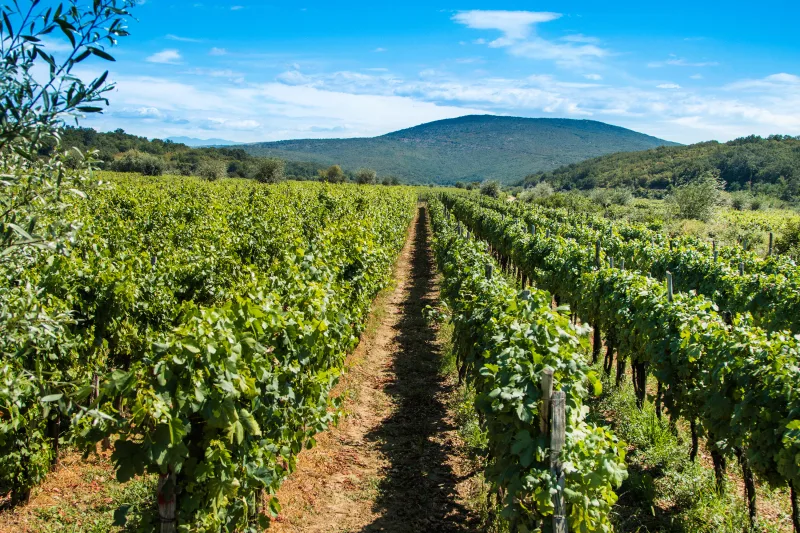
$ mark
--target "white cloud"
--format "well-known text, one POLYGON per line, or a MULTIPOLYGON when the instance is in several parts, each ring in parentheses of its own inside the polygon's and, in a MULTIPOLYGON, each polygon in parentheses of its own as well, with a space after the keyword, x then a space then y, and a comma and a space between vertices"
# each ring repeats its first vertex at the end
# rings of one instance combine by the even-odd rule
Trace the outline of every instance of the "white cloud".
POLYGON ((229 69, 195 68, 184 72, 188 74, 207 76, 215 78, 241 78, 244 76, 242 73, 233 71, 229 69))
POLYGON ((598 43, 599 39, 581 34, 573 34, 562 37, 561 40, 570 42, 585 43, 598 43))
POLYGON ((718 62, 711 61, 707 62, 692 62, 682 58, 672 58, 664 61, 651 62, 646 65, 650 68, 658 68, 666 66, 693 67, 697 68, 715 66, 719 66, 718 62))
POLYGON ((776 91, 783 92, 794 90, 800 90, 800 76, 787 73, 777 73, 761 79, 747 79, 732 83, 725 86, 725 90, 741 90, 748 91, 757 90, 762 91, 766 90, 772 92, 776 91))
POLYGON ((303 74, 297 70, 293 70, 282 73, 277 76, 277 79, 282 82, 291 85, 300 85, 312 83, 313 79, 303 74))
POLYGON ((200 39, 190 38, 178 36, 173 34, 168 34, 165 38, 169 40, 172 40, 182 42, 198 43, 203 41, 200 39))
MULTIPOLYGON (((536 24, 552 21, 561 17, 560 13, 546 12, 514 11, 493 11, 473 10, 460 12, 451 17, 454 21, 473 29, 496 30, 501 32, 502 36, 488 43, 492 48, 507 48, 508 52, 515 56, 541 60, 551 60, 562 66, 568 67, 581 65, 608 55, 608 51, 596 44, 596 39, 580 34, 570 35, 562 38, 562 42, 555 42, 536 35, 534 31, 536 24)), ((475 43, 484 44, 486 40, 480 39, 475 43)))
POLYGON ((235 5, 230 8, 232 11, 236 11, 244 9, 244 6, 239 5, 235 5))
POLYGON ((154 63, 175 64, 179 63, 182 57, 178 50, 172 49, 168 49, 158 52, 146 58, 146 61, 154 63))
POLYGON ((275 82, 255 84, 226 77, 236 72, 195 70, 189 72, 222 77, 184 82, 140 76, 119 78, 109 114, 88 119, 108 130, 123 126, 135 133, 151 136, 188 135, 200 128, 213 128, 217 136, 239 141, 277 140, 286 138, 375 135, 429 121, 472 113, 585 118, 600 120, 679 142, 694 142, 711 138, 725 140, 749 134, 800 134, 800 76, 783 72, 757 79, 744 79, 721 87, 701 86, 681 89, 677 84, 644 81, 613 85, 599 83, 592 74, 583 74, 584 82, 564 81, 555 76, 497 77, 489 73, 464 77, 452 73, 432 71, 406 79, 385 71, 344 71, 308 73, 294 68, 278 76, 275 82))
MULTIPOLYGON (((126 130, 146 136, 195 135, 198 128, 214 129, 215 135, 237 141, 279 140, 289 138, 343 136, 373 136, 435 120, 473 114, 486 114, 488 110, 474 107, 442 105, 405 96, 394 95, 356 94, 302 85, 289 85, 277 82, 261 84, 210 83, 200 80, 196 83, 177 82, 162 78, 135 76, 116 76, 117 87, 111 111, 134 113, 141 115, 153 114, 153 111, 138 113, 139 108, 157 108, 164 118, 158 122, 136 121, 123 123, 126 130)), ((101 129, 113 129, 120 126, 119 118, 109 114, 91 118, 91 124, 101 129)), ((339 75, 343 79, 353 73, 339 75)))
POLYGON ((258 129, 261 125, 258 121, 250 119, 236 120, 215 118, 211 118, 204 122, 200 127, 205 129, 220 130, 251 131, 258 129))
POLYGON ((593 74, 586 74, 585 73, 584 78, 595 81, 598 81, 603 79, 601 75, 592 73, 593 74))
POLYGON ((379 47, 375 49, 372 51, 378 53, 386 52, 388 50, 385 48, 379 47))
POLYGON ((509 11, 473 10, 458 12, 451 19, 472 29, 499 30, 504 34, 505 39, 512 41, 522 40, 528 37, 532 30, 532 25, 539 23, 551 21, 561 17, 561 14, 549 12, 509 11))
POLYGON ((156 107, 150 107, 144 106, 137 108, 123 108, 115 112, 114 115, 125 118, 148 119, 156 119, 163 118, 164 114, 156 107))
POLYGON ((691 75, 690 78, 695 80, 699 80, 704 78, 702 74, 693 74, 695 75, 691 75))
POLYGON ((223 56, 227 54, 227 50, 224 48, 212 47, 209 52, 209 55, 214 56, 223 56))

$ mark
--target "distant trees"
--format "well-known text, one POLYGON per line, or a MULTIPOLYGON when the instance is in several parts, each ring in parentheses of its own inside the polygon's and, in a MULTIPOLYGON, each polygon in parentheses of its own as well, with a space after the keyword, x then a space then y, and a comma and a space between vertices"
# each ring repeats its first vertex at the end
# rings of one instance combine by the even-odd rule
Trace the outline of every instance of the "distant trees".
POLYGON ((285 164, 283 160, 272 158, 264 158, 256 160, 255 164, 255 169, 252 177, 262 183, 277 183, 285 179, 285 164))
POLYGON ((382 185, 387 186, 396 186, 400 184, 399 180, 397 177, 393 176, 385 176, 382 181, 382 185))
POLYGON ((339 165, 333 165, 328 168, 324 170, 319 170, 319 177, 320 181, 331 183, 343 183, 347 177, 339 165))
POLYGON ((120 172, 131 172, 140 173, 147 176, 158 176, 163 174, 167 166, 165 161, 160 157, 134 150, 129 150, 120 157, 107 164, 107 169, 120 172))
POLYGON ((672 205, 676 215, 680 218, 708 221, 712 218, 721 201, 724 184, 719 176, 719 172, 710 171, 700 176, 694 181, 675 189, 667 199, 672 205))
POLYGON ((519 194, 519 200, 527 202, 530 202, 549 197, 554 193, 553 187, 546 182, 540 182, 535 186, 526 190, 519 194))
POLYGON ((376 184, 377 180, 377 171, 367 168, 361 168, 357 170, 355 175, 356 183, 361 184, 376 184))
POLYGON ((481 194, 495 198, 498 198, 500 195, 500 186, 498 182, 493 180, 489 180, 491 181, 486 181, 481 184, 480 189, 481 194))
POLYGON ((642 196, 661 197, 671 189, 695 181, 710 172, 717 172, 727 191, 747 191, 753 195, 764 194, 790 201, 800 201, 800 137, 780 136, 761 137, 751 136, 724 143, 707 142, 684 146, 668 146, 642 151, 616 153, 561 167, 550 172, 531 174, 524 179, 528 188, 545 179, 559 190, 627 187, 642 196))
POLYGON ((225 161, 208 159, 201 162, 198 167, 197 174, 200 177, 208 181, 213 181, 227 177, 227 169, 228 165, 225 161))
POLYGON ((464 182, 460 181, 459 181, 455 183, 455 187, 461 189, 467 188, 464 182))

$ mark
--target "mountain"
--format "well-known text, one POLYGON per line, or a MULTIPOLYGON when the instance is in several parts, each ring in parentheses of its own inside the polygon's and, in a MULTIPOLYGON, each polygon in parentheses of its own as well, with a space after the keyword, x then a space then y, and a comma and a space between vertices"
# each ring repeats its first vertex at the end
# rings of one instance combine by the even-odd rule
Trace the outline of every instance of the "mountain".
POLYGON ((458 181, 494 179, 507 183, 518 181, 527 175, 557 168, 563 165, 614 152, 631 151, 676 144, 620 127, 589 120, 508 117, 485 115, 472 115, 437 121, 371 138, 333 139, 308 139, 248 144, 239 146, 252 155, 282 158, 289 161, 309 161, 326 165, 337 164, 350 171, 363 167, 373 168, 381 175, 394 175, 407 182, 452 184, 458 181))
POLYGON ((774 135, 769 137, 750 136, 725 143, 707 142, 684 146, 661 147, 644 151, 608 155, 565 166, 549 172, 538 173, 528 176, 525 181, 528 186, 544 180, 559 189, 590 189, 596 187, 626 187, 642 191, 650 189, 653 193, 688 182, 702 175, 717 174, 726 184, 727 190, 734 191, 746 189, 782 197, 787 200, 800 198, 800 137, 774 135))
POLYGON ((190 147, 208 147, 229 146, 243 144, 237 142, 221 139, 214 138, 208 139, 200 139, 191 137, 179 136, 169 137, 165 140, 175 143, 183 144, 190 147))

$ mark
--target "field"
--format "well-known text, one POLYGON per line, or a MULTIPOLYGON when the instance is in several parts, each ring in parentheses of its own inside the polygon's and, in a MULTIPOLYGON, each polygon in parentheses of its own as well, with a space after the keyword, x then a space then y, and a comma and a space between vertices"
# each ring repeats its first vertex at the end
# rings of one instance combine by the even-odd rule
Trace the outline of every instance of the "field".
MULTIPOLYGON (((797 268, 790 258, 686 233, 671 235, 626 215, 614 218, 502 200, 456 190, 286 182, 273 186, 236 178, 216 181, 103 173, 100 182, 58 212, 73 228, 60 248, 32 248, 2 265, 5 276, 20 280, 3 294, 7 328, 4 365, 1 477, 6 509, 0 513, 0 531, 147 531, 176 524, 184 531, 324 531, 332 529, 405 531, 403 523, 445 531, 525 531, 561 515, 571 531, 790 531, 797 519, 798 447, 798 327, 797 268)), ((730 228, 774 228, 770 215, 725 214, 721 217, 730 228)))

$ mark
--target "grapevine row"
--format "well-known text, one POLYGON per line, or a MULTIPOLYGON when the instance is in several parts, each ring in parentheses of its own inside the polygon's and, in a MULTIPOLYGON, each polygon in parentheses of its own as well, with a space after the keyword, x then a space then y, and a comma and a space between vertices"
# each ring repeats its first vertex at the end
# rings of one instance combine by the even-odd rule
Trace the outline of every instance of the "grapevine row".
POLYGON ((659 233, 639 225, 620 221, 610 222, 600 218, 581 215, 568 215, 560 210, 514 205, 487 198, 480 200, 482 205, 505 215, 520 219, 529 228, 574 240, 588 249, 599 246, 601 255, 630 270, 636 270, 663 280, 667 272, 672 273, 676 291, 682 292, 695 291, 714 301, 720 309, 735 314, 750 313, 757 324, 771 331, 787 329, 800 333, 800 271, 793 261, 781 256, 759 257, 736 246, 715 247, 702 240, 689 236, 670 239, 659 233))
POLYGON ((545 531, 551 531, 551 521, 545 520, 554 514, 553 494, 564 495, 567 505, 567 520, 571 531, 610 532, 609 511, 618 498, 614 491, 627 475, 624 462, 624 447, 610 431, 585 421, 588 410, 583 404, 590 391, 598 395, 601 386, 598 376, 589 367, 583 354, 588 352, 587 328, 574 327, 567 317, 551 309, 549 294, 536 290, 519 292, 498 273, 486 268, 492 261, 483 243, 466 239, 458 233, 440 202, 434 198, 428 203, 434 232, 434 249, 437 262, 443 274, 442 295, 452 312, 455 350, 463 364, 462 373, 476 392, 475 405, 487 434, 490 462, 485 475, 501 495, 504 515, 523 530, 534 530, 543 522, 545 531), (566 394, 566 443, 560 455, 562 462, 570 464, 562 487, 550 468, 550 442, 541 428, 539 419, 544 401, 540 380, 547 367, 553 370, 554 388, 566 394))
MULTIPOLYGON (((146 472, 159 474, 160 520, 177 524, 181 531, 250 531, 267 517, 260 504, 265 493, 272 494, 294 466, 296 454, 335 418, 328 394, 341 372, 345 354, 354 347, 373 296, 385 285, 413 214, 416 195, 409 189, 380 190, 307 184, 266 187, 254 183, 142 180, 98 189, 70 214, 84 226, 65 250, 27 268, 23 278, 44 288, 34 305, 59 306, 71 319, 50 337, 27 337, 23 328, 9 337, 21 344, 16 356, 3 361, 0 401, 0 446, 3 452, 0 475, 3 485, 23 495, 43 478, 57 453, 57 442, 69 441, 88 448, 114 437, 112 456, 120 482, 146 472)), ((274 498, 269 500, 272 513, 280 509, 274 498)))
MULTIPOLYGON (((619 377, 623 374, 626 359, 632 362, 635 386, 640 404, 645 400, 647 374, 655 376, 659 385, 656 401, 674 418, 688 419, 693 429, 693 454, 696 454, 698 436, 706 434, 719 480, 724 470, 724 455, 731 453, 740 457, 745 478, 751 478, 750 469, 774 486, 789 484, 792 496, 794 525, 798 529, 797 491, 800 486, 800 395, 796 394, 800 377, 800 337, 783 331, 770 332, 753 325, 748 314, 728 319, 718 313, 710 299, 689 293, 669 295, 663 283, 636 272, 596 265, 594 250, 576 241, 539 232, 534 235, 517 221, 468 199, 445 196, 445 203, 451 205, 454 215, 479 238, 487 240, 502 258, 517 266, 528 279, 574 309, 578 317, 605 334, 607 371, 616 350, 619 377)), ((748 494, 753 519, 755 515, 755 493, 748 494)), ((595 336, 595 348, 601 345, 595 336)))

